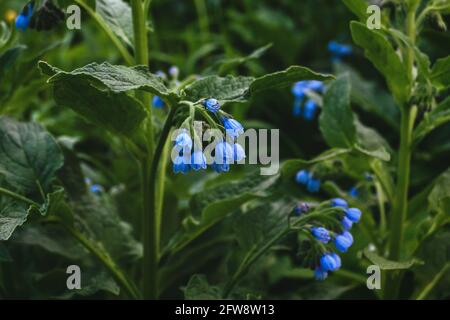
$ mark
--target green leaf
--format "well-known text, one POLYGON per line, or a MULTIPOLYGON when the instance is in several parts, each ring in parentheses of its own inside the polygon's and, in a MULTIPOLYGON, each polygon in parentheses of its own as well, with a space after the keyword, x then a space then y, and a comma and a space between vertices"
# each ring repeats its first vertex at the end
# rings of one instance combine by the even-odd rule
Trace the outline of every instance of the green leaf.
POLYGON ((300 170, 309 166, 313 164, 318 163, 325 161, 333 160, 343 155, 350 153, 353 150, 349 149, 330 149, 313 159, 309 160, 296 159, 288 160, 284 162, 281 168, 281 173, 283 177, 290 177, 300 170))
POLYGON ((367 155, 372 157, 377 158, 383 161, 390 161, 390 153, 386 150, 390 150, 390 147, 386 140, 375 130, 364 125, 355 117, 355 124, 357 135, 357 139, 358 143, 355 147, 355 149, 367 155))
POLYGON ((25 205, 12 200, 0 197, 0 240, 8 240, 17 227, 21 226, 27 219, 27 209, 25 205))
POLYGON ((214 300, 221 299, 221 289, 215 286, 210 286, 205 275, 193 275, 190 279, 187 285, 183 288, 184 296, 185 300, 214 300))
POLYGON ((128 67, 119 65, 112 65, 106 62, 100 64, 96 63, 92 63, 71 72, 66 72, 54 67, 41 60, 38 65, 42 73, 50 76, 47 82, 52 83, 64 82, 72 80, 85 85, 89 84, 99 89, 104 90, 106 89, 115 93, 121 93, 136 90, 143 90, 174 102, 178 99, 177 94, 170 91, 164 84, 161 78, 149 72, 147 67, 143 66, 128 67))
POLYGON ((62 153, 54 138, 36 123, 22 123, 6 117, 0 117, 0 176, 3 176, 5 182, 17 190, 26 194, 34 194, 38 192, 40 187, 44 190, 48 190, 57 170, 62 166, 64 161, 62 153))
POLYGON ((424 119, 422 121, 417 127, 414 131, 413 138, 413 144, 417 144, 428 134, 435 129, 444 124, 450 121, 450 96, 442 102, 433 110, 425 115, 424 119))
POLYGON ((316 73, 307 68, 298 66, 292 66, 285 70, 269 74, 258 78, 238 76, 240 77, 229 76, 225 77, 213 76, 206 77, 196 81, 184 89, 184 94, 185 98, 192 102, 196 102, 203 99, 214 98, 220 101, 222 105, 231 102, 244 102, 253 94, 266 90, 285 87, 302 80, 329 80, 333 79, 333 75, 327 75, 316 73))
POLYGON ((0 262, 12 262, 13 260, 7 248, 4 244, 0 242, 0 262))
POLYGON ((308 68, 300 66, 292 66, 285 70, 273 73, 258 78, 253 82, 251 83, 250 90, 250 94, 255 94, 262 91, 272 89, 279 88, 283 88, 291 85, 296 82, 306 80, 318 80, 320 81, 333 80, 335 76, 317 73, 313 71, 308 68))
POLYGON ((18 58, 19 58, 20 54, 28 47, 21 45, 14 47, 7 50, 2 54, 0 56, 0 83, 3 83, 4 79, 3 78, 6 72, 11 69, 18 58))
POLYGON ((250 84, 254 81, 254 77, 245 77, 241 76, 237 77, 229 76, 225 77, 213 76, 208 76, 192 83, 192 84, 185 88, 184 94, 187 99, 193 102, 199 101, 203 99, 212 98, 219 100, 222 105, 231 102, 245 102, 250 84))
POLYGON ((447 169, 443 174, 438 177, 428 197, 428 201, 430 210, 438 212, 442 212, 444 214, 450 215, 450 169, 447 169))
POLYGON ((124 93, 116 93, 108 91, 102 91, 95 88, 88 83, 78 79, 66 79, 66 80, 54 82, 54 99, 58 105, 68 107, 72 109, 90 122, 114 133, 121 135, 132 135, 139 127, 147 115, 145 109, 139 101, 132 97, 124 93))
POLYGON ((105 270, 100 272, 89 272, 83 273, 84 277, 82 281, 87 285, 82 285, 81 290, 66 290, 66 293, 61 296, 62 299, 70 299, 76 297, 76 296, 87 297, 95 295, 98 291, 103 291, 111 293, 114 295, 118 296, 120 292, 120 287, 112 277, 105 270))
POLYGON ((350 106, 350 91, 351 89, 349 76, 345 75, 340 77, 330 85, 324 97, 324 102, 323 109, 320 116, 319 123, 321 132, 329 146, 336 148, 352 148, 356 141, 356 130, 354 122, 354 116, 350 106))
POLYGON ((126 44, 130 47, 132 47, 134 43, 134 37, 132 19, 132 11, 128 3, 121 0, 96 0, 96 12, 102 17, 113 32, 126 44))
POLYGON ((221 75, 226 74, 231 70, 236 67, 245 63, 259 58, 267 52, 272 46, 272 44, 268 44, 255 50, 247 56, 234 58, 225 59, 218 61, 219 69, 218 73, 221 75))
POLYGON ((395 50, 390 43, 382 33, 378 31, 368 29, 364 24, 357 22, 351 22, 351 28, 352 36, 355 43, 365 49, 365 55, 385 77, 388 85, 398 105, 403 106, 409 98, 410 92, 411 90, 406 68, 395 50))
POLYGON ((46 195, 44 204, 38 207, 33 205, 29 207, 29 213, 34 213, 39 214, 43 216, 56 216, 64 221, 66 224, 71 225, 73 224, 73 215, 72 210, 70 206, 66 201, 66 197, 65 190, 59 187, 55 191, 51 192, 46 195))
POLYGON ((234 181, 221 184, 205 192, 200 193, 193 196, 190 204, 192 212, 197 213, 197 215, 187 217, 183 222, 184 230, 175 236, 169 245, 170 250, 175 252, 181 249, 228 215, 228 214, 237 209, 243 204, 253 199, 267 196, 268 189, 274 187, 279 177, 278 175, 268 176, 260 176, 259 172, 246 176, 238 181, 234 181))
POLYGON ((438 87, 440 89, 445 89, 449 87, 450 85, 450 56, 440 59, 438 59, 435 63, 432 68, 431 75, 431 79, 434 85, 438 87))
POLYGON ((369 261, 375 265, 379 266, 381 270, 402 270, 411 268, 413 265, 417 263, 417 261, 415 260, 406 261, 404 262, 392 261, 380 256, 376 253, 368 250, 369 249, 365 249, 364 254, 369 261))
POLYGON ((363 22, 367 21, 368 16, 367 12, 367 8, 369 4, 364 0, 343 0, 344 5, 346 5, 350 11, 351 11, 363 22))

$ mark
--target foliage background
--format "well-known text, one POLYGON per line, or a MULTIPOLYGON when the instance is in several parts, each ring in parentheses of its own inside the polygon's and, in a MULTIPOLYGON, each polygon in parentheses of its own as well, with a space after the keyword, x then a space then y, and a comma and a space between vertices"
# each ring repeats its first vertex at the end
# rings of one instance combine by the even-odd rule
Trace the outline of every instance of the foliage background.
MULTIPOLYGON (((219 61, 246 56, 259 47, 273 44, 261 57, 229 68, 226 73, 256 76, 282 69, 294 64, 304 65, 322 73, 339 73, 344 69, 359 77, 352 93, 367 98, 364 103, 354 103, 353 108, 365 125, 376 128, 393 148, 397 148, 399 119, 393 107, 389 115, 378 109, 380 100, 385 104, 394 104, 387 94, 385 83, 358 48, 339 66, 333 65, 326 47, 331 40, 352 44, 348 23, 354 18, 340 1, 322 0, 207 0, 208 31, 201 30, 194 0, 154 0, 152 6, 152 32, 150 36, 150 71, 166 70, 174 64, 180 68, 182 78, 190 74, 210 74, 219 61)), ((139 239, 138 200, 139 182, 133 162, 118 140, 97 127, 89 124, 69 110, 55 105, 49 88, 36 66, 36 61, 42 59, 67 71, 94 62, 120 63, 120 57, 103 32, 101 32, 83 12, 81 31, 68 31, 63 27, 49 33, 27 32, 19 35, 19 41, 26 45, 20 61, 29 61, 10 78, 0 79, 0 113, 22 120, 38 122, 62 142, 70 146, 81 160, 82 174, 106 189, 104 195, 92 201, 85 212, 87 220, 91 220, 103 242, 109 244, 121 263, 132 270, 142 254, 142 248, 135 239, 139 239), (116 228, 122 228, 123 239, 118 241, 116 228), (13 96, 7 96, 12 85, 16 89, 13 96)), ((88 258, 82 248, 65 237, 60 230, 40 226, 21 227, 10 243, 0 243, 0 296, 4 298, 113 298, 118 292, 117 285, 94 259, 88 258), (70 262, 86 267, 90 285, 76 294, 65 291, 65 268, 70 262)), ((370 263, 362 257, 362 251, 372 241, 358 229, 355 233, 355 244, 343 258, 345 269, 324 282, 315 282, 310 271, 301 267, 296 254, 285 252, 282 245, 270 255, 260 261, 242 285, 242 292, 249 296, 292 299, 377 298, 375 293, 365 288, 365 267, 370 263)), ((309 160, 328 148, 319 131, 318 121, 308 122, 292 116, 293 98, 288 88, 264 93, 244 105, 232 105, 229 110, 247 128, 281 128, 281 159, 301 158, 309 160)), ((182 290, 193 274, 205 274, 210 283, 221 283, 236 263, 236 242, 228 236, 233 227, 233 219, 229 217, 205 234, 185 254, 172 258, 183 267, 174 273, 167 269, 163 275, 163 298, 183 298, 182 290)), ((187 176, 171 176, 167 186, 162 237, 165 244, 176 231, 176 227, 187 213, 194 194, 207 191, 219 183, 241 178, 252 169, 246 167, 233 169, 231 173, 219 176, 209 173, 187 176)), ((421 144, 420 150, 414 153, 411 181, 411 198, 447 169, 450 159, 450 123, 434 131, 421 144)), ((437 31, 431 24, 425 31, 419 47, 434 60, 450 53, 450 33, 437 31)), ((433 266, 427 265, 407 271, 404 292, 405 296, 429 281, 433 266)), ((430 244, 426 254, 433 255, 432 259, 448 259, 450 247, 448 230, 438 242, 442 247, 430 244)), ((343 174, 333 179, 344 192, 357 183, 364 185, 363 177, 346 173, 344 167, 343 174)), ((448 298, 450 294, 449 275, 431 295, 436 298, 448 298)), ((0 17, 9 9, 20 10, 24 1, 1 0, 0 17)), ((421 217, 428 200, 417 197, 409 211, 421 217)), ((308 195, 297 189, 296 198, 308 199, 308 195)), ((192 289, 187 297, 198 297, 192 289)), ((319 196, 325 200, 330 196, 324 193, 319 196)), ((203 284, 202 279, 193 278, 203 284)))

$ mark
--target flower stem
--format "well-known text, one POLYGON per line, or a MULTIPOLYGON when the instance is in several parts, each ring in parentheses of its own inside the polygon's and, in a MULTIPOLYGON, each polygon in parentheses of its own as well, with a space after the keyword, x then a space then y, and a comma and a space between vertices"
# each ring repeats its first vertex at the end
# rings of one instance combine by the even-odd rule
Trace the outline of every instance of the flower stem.
MULTIPOLYGON (((166 120, 162 131, 150 166, 145 158, 142 164, 142 169, 144 174, 143 181, 144 210, 143 223, 143 243, 144 247, 143 274, 144 281, 143 292, 144 299, 158 299, 158 267, 160 255, 160 230, 162 207, 162 199, 156 199, 156 185, 158 173, 158 169, 161 158, 165 159, 164 150, 167 138, 170 133, 174 116, 177 108, 172 107, 166 120)), ((158 188, 159 190, 159 197, 161 197, 161 193, 164 186, 160 176, 158 188)))
POLYGON ((39 207, 40 205, 36 202, 28 198, 9 190, 0 187, 0 194, 3 194, 9 197, 20 201, 30 205, 34 205, 39 207))

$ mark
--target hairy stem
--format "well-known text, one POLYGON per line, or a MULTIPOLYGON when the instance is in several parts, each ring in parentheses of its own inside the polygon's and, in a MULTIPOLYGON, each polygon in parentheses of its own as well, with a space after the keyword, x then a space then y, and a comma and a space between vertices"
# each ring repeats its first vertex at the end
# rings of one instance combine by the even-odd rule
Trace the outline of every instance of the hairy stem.
MULTIPOLYGON (((174 116, 176 111, 176 107, 172 107, 166 120, 162 131, 152 160, 150 165, 145 159, 142 165, 145 175, 143 185, 144 203, 143 230, 144 251, 143 270, 144 285, 143 287, 144 299, 158 299, 158 267, 160 255, 160 231, 162 204, 161 200, 156 201, 156 185, 158 173, 158 169, 161 158, 164 158, 164 150, 167 138, 170 133, 174 116)), ((164 186, 160 178, 159 191, 160 197, 164 186)))
POLYGON ((9 190, 0 187, 0 194, 2 194, 14 199, 25 203, 30 205, 34 205, 39 207, 40 205, 36 202, 28 198, 9 190))

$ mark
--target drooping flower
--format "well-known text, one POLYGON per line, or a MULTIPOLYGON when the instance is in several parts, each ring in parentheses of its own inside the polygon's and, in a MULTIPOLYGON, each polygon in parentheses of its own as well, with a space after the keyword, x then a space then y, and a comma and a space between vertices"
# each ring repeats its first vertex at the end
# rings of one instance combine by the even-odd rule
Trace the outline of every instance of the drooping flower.
POLYGON ((15 22, 16 28, 25 32, 28 27, 30 23, 31 18, 33 14, 33 3, 28 3, 23 9, 19 15, 16 18, 15 22))
POLYGON ((213 163, 211 166, 211 167, 215 172, 220 173, 224 172, 228 172, 230 168, 230 165, 226 163, 220 164, 218 164, 214 162, 213 163))
POLYGON ((358 196, 358 191, 357 187, 353 187, 349 190, 348 194, 353 198, 357 198, 358 196))
POLYGON ((352 227, 353 222, 345 216, 342 219, 341 223, 345 231, 346 229, 347 231, 351 229, 352 227))
POLYGON ((154 74, 163 80, 167 80, 167 76, 163 71, 159 70, 154 74))
POLYGON ((230 164, 233 162, 234 158, 234 154, 233 147, 227 142, 222 141, 218 143, 215 147, 215 161, 213 161, 217 164, 230 164))
POLYGON ((335 198, 331 200, 331 203, 333 207, 338 207, 347 208, 348 206, 348 204, 344 199, 340 198, 335 198))
POLYGON ((307 190, 312 193, 316 193, 319 192, 321 184, 320 180, 319 179, 315 179, 311 177, 310 178, 307 184, 307 190))
POLYGON ((320 259, 320 266, 322 270, 326 272, 328 271, 332 271, 337 270, 338 266, 338 261, 334 258, 332 254, 328 253, 326 253, 322 255, 320 259))
POLYGON ((215 113, 219 111, 221 106, 218 100, 217 99, 209 98, 211 99, 207 99, 204 101, 204 105, 207 110, 213 113, 215 113))
POLYGON ((331 253, 332 258, 335 260, 336 264, 336 268, 335 270, 339 269, 342 265, 341 259, 340 256, 333 252, 334 253, 331 253))
POLYGON ((181 173, 185 174, 189 172, 191 167, 190 166, 188 162, 190 161, 186 161, 185 157, 181 155, 178 155, 173 162, 173 172, 176 173, 181 173))
POLYGON ((316 239, 324 243, 328 243, 331 239, 330 232, 326 229, 322 227, 313 227, 315 228, 311 228, 311 232, 316 239))
POLYGON ((225 117, 222 117, 222 121, 227 134, 228 135, 235 138, 244 133, 244 128, 241 123, 234 119, 225 117))
POLYGON ((101 185, 97 184, 94 184, 90 186, 89 189, 92 193, 98 194, 102 193, 104 189, 103 188, 101 185))
POLYGON ((310 178, 310 175, 308 171, 306 170, 302 170, 298 172, 297 171, 296 178, 296 182, 300 184, 306 185, 308 182, 310 178))
POLYGON ((233 152, 234 156, 233 158, 235 162, 239 162, 246 158, 245 150, 243 148, 240 144, 236 143, 233 146, 233 152))
POLYGON ((327 271, 322 270, 322 268, 320 267, 316 267, 314 272, 314 276, 316 280, 318 280, 322 281, 326 279, 328 275, 327 271))
POLYGON ((302 111, 301 106, 302 106, 303 98, 300 98, 296 97, 294 101, 294 103, 292 113, 294 117, 300 117, 302 115, 302 111))
POLYGON ((358 208, 350 208, 346 210, 346 215, 348 219, 355 223, 359 222, 362 213, 361 212, 358 208))
POLYGON ((206 158, 202 151, 194 151, 191 156, 191 161, 190 165, 191 167, 194 171, 198 171, 202 169, 206 169, 207 167, 206 162, 206 158))
MULTIPOLYGON (((353 241, 353 239, 344 234, 337 236, 334 242, 337 249, 338 250, 343 253, 347 251, 350 246, 352 245, 353 241)), ((347 233, 349 234, 348 231, 347 233)))
POLYGON ((314 119, 316 113, 317 107, 317 105, 315 101, 311 99, 309 99, 305 104, 304 111, 303 115, 306 120, 310 121, 314 119))
POLYGON ((353 46, 341 44, 335 41, 330 41, 328 45, 328 49, 329 51, 332 55, 332 61, 335 62, 340 62, 344 56, 345 57, 351 55, 353 50, 352 47, 353 46))
POLYGON ((154 108, 160 109, 164 107, 164 105, 165 105, 163 100, 158 96, 154 96, 152 100, 152 104, 154 108))
POLYGON ((182 129, 178 135, 175 140, 175 145, 179 147, 182 151, 186 152, 192 149, 193 142, 187 130, 186 129, 182 129))

